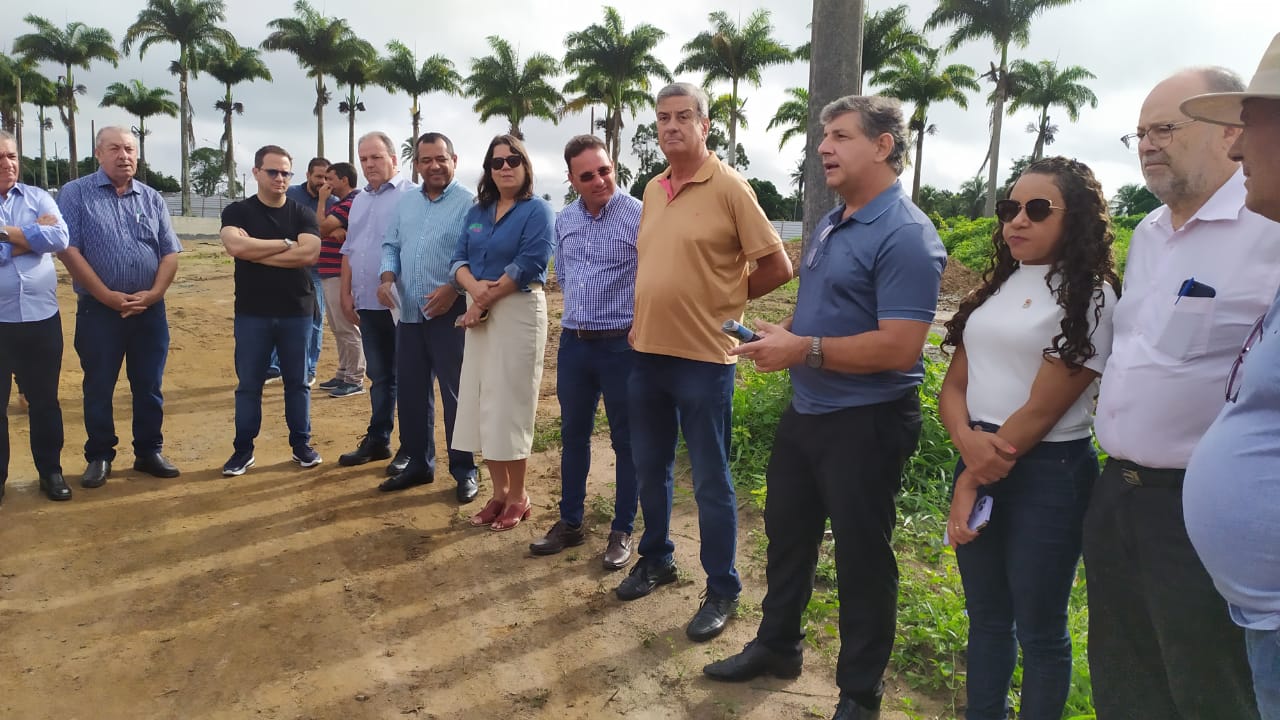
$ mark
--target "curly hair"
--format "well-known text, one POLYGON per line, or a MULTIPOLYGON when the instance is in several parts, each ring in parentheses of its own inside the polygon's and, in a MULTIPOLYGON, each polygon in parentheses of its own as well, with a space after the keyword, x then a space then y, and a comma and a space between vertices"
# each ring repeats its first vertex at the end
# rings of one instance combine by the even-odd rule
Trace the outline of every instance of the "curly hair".
MULTIPOLYGON (((1033 162, 1025 168, 1022 175, 1037 174, 1049 176, 1062 194, 1066 210, 1062 239, 1045 282, 1064 313, 1059 332, 1043 351, 1045 356, 1056 356, 1074 371, 1098 353, 1091 339, 1089 315, 1092 309, 1094 326, 1099 322, 1105 299, 1101 284, 1108 281, 1119 298, 1121 286, 1114 269, 1112 246, 1114 239, 1108 208, 1101 186, 1088 166, 1075 160, 1062 157, 1050 157, 1033 162), (1056 277, 1061 279, 1056 288, 1053 282, 1056 277)), ((983 275, 983 283, 963 299, 956 313, 945 325, 944 346, 960 347, 969 316, 998 290, 1019 266, 1003 236, 1003 223, 999 221, 993 233, 991 263, 983 275)))

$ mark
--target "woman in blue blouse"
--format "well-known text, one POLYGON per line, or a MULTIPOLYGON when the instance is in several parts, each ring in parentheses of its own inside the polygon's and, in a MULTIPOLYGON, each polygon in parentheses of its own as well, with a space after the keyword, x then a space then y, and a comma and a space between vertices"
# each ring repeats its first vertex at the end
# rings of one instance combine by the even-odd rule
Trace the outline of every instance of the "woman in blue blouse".
POLYGON ((485 155, 476 205, 468 212, 451 268, 455 282, 468 294, 468 309, 458 322, 467 329, 453 442, 454 449, 482 453, 493 482, 493 496, 470 523, 499 531, 512 529, 529 516, 531 502, 525 491, 526 461, 530 453, 548 323, 545 296, 542 289, 553 244, 554 212, 547 202, 533 195, 533 170, 522 142, 510 134, 493 138, 485 155))

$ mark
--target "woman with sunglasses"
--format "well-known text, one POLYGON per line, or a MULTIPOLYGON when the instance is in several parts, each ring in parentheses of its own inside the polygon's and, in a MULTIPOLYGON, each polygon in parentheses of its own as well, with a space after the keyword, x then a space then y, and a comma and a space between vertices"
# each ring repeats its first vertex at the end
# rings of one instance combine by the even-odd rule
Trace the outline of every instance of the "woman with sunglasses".
POLYGON ((1071 645, 1067 627, 1068 600, 1081 552, 1083 516, 1099 466, 1091 441, 1092 412, 1097 380, 1110 353, 1117 282, 1111 255, 1113 237, 1105 197, 1090 168, 1076 161, 1054 156, 1030 164, 995 210, 999 223, 992 236, 993 260, 981 286, 968 295, 946 327, 945 345, 956 349, 939 397, 939 414, 960 454, 947 533, 957 555, 969 619, 967 720, 1004 719, 1009 713, 1007 697, 1020 645, 1023 661, 1020 719, 1060 720, 1071 679, 1071 645), (989 521, 983 529, 969 519, 979 495, 991 497, 989 521))
POLYGON ((511 134, 494 137, 486 151, 476 205, 469 210, 451 267, 455 282, 468 294, 468 309, 458 322, 466 331, 457 413, 452 440, 453 449, 482 453, 493 482, 493 496, 469 522, 499 531, 512 529, 529 516, 531 501, 525 491, 526 463, 531 447, 547 331, 547 309, 543 286, 553 245, 554 212, 546 201, 533 195, 533 170, 522 142, 511 134))

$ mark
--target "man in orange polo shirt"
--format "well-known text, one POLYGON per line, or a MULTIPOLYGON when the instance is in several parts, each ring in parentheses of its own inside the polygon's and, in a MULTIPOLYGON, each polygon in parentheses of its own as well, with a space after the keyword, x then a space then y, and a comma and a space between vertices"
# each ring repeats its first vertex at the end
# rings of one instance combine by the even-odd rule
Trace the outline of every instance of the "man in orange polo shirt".
POLYGON ((686 629, 695 642, 717 637, 736 606, 741 584, 735 568, 737 518, 735 494, 728 467, 735 360, 728 352, 738 343, 719 329, 725 319, 741 319, 747 299, 763 296, 792 278, 792 266, 777 235, 745 179, 707 150, 706 141, 709 125, 707 96, 698 86, 678 82, 661 90, 656 97, 659 144, 670 166, 646 186, 637 242, 638 262, 631 343, 637 352, 629 386, 633 454, 645 527, 639 546, 640 560, 615 592, 620 600, 634 600, 677 578, 669 530, 677 433, 683 432, 692 468, 694 494, 699 514, 702 565, 708 576, 704 601, 686 629))

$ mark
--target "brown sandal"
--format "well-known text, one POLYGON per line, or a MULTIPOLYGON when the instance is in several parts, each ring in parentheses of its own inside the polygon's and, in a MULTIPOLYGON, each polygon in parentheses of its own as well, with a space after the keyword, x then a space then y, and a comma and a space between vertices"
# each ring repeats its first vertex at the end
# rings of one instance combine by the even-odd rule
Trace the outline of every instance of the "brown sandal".
POLYGON ((496 499, 490 499, 480 511, 471 517, 469 521, 471 525, 476 527, 492 525, 504 511, 504 503, 496 499))
POLYGON ((521 521, 528 519, 531 513, 531 499, 526 496, 522 502, 507 505, 496 519, 491 524, 491 529, 498 532, 510 530, 518 526, 521 521))

